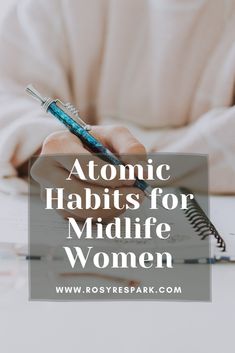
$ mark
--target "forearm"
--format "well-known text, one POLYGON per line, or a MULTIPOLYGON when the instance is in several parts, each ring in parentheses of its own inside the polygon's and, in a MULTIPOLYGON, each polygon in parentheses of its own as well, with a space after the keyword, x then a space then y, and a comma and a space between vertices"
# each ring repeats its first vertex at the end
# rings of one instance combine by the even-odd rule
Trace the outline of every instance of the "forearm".
POLYGON ((193 124, 183 128, 175 130, 169 130, 165 134, 165 140, 157 141, 152 145, 152 150, 160 152, 203 154, 208 155, 209 161, 209 188, 211 193, 235 193, 235 144, 234 140, 235 122, 235 107, 230 108, 222 108, 213 110, 204 115, 193 124))

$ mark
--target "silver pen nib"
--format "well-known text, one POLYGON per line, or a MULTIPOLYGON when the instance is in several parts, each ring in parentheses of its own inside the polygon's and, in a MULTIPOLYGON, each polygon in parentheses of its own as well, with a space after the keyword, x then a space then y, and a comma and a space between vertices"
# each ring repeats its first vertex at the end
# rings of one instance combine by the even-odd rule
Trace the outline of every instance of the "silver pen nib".
POLYGON ((31 84, 26 87, 26 92, 36 100, 40 102, 42 106, 43 105, 46 103, 47 99, 47 98, 41 96, 41 95, 31 84))

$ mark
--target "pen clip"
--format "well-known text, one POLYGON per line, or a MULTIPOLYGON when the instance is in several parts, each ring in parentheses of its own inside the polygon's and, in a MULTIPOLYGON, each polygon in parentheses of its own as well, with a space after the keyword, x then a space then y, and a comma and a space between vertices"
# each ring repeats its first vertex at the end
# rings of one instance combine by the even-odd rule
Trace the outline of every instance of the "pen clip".
POLYGON ((64 107, 67 111, 69 113, 73 115, 73 117, 72 118, 81 126, 87 131, 91 131, 91 126, 87 124, 80 118, 79 114, 79 110, 74 107, 71 103, 65 103, 58 99, 56 99, 55 101, 58 105, 58 103, 64 107))
POLYGON ((51 103, 53 103, 53 102, 57 104, 59 103, 62 107, 66 109, 68 113, 73 115, 73 120, 75 121, 83 128, 88 132, 91 131, 91 126, 87 124, 80 118, 79 114, 79 110, 74 107, 71 103, 63 103, 61 100, 57 99, 53 99, 45 97, 42 97, 40 93, 39 93, 31 84, 26 87, 26 92, 36 100, 40 102, 42 107, 47 111, 51 103))

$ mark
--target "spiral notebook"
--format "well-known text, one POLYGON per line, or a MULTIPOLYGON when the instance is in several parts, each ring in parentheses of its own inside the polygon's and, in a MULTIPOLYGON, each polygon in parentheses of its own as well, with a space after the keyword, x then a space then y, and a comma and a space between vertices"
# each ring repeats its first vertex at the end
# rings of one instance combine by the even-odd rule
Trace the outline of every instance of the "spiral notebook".
MULTIPOLYGON (((232 226, 233 220, 233 207, 230 207, 230 202, 233 206, 234 201, 234 197, 218 197, 217 200, 218 205, 216 217, 215 219, 218 225, 217 228, 215 226, 205 213, 197 199, 191 200, 189 204, 188 210, 185 211, 185 215, 189 222, 195 230, 197 234, 202 240, 207 239, 211 239, 211 247, 210 258, 207 260, 213 263, 235 263, 235 232, 230 231, 233 228, 226 228, 232 226), (220 223, 220 219, 221 217, 222 226, 220 227, 223 232, 218 231, 218 227, 220 223), (226 222, 226 218, 223 216, 225 212, 230 222, 226 222)), ((181 188, 181 192, 188 193, 188 190, 181 188)))
MULTIPOLYGON (((189 201, 189 205, 188 209, 184 211, 186 217, 190 225, 191 225, 199 239, 203 241, 204 240, 209 239, 211 247, 210 248, 210 256, 205 260, 211 263, 221 261, 232 261, 234 257, 228 256, 228 246, 225 241, 225 240, 208 217, 205 212, 200 205, 198 201, 194 198, 195 199, 189 201)), ((178 190, 183 193, 188 194, 189 190, 182 188, 178 190)), ((234 238, 234 246, 235 244, 235 236, 234 238)), ((196 263, 198 259, 195 259, 196 263)))
MULTIPOLYGON (((205 263, 228 262, 235 262, 235 234, 231 233, 225 236, 221 235, 204 210, 203 206, 207 205, 207 197, 199 195, 188 202, 188 210, 178 210, 174 213, 170 212, 168 213, 167 220, 174 230, 169 240, 163 244, 157 239, 150 241, 139 240, 135 246, 140 248, 144 246, 146 250, 155 248, 159 250, 172 252, 175 263, 176 262, 183 263, 205 263)), ((165 210, 152 211, 149 209, 148 200, 146 199, 146 206, 141 208, 139 216, 144 218, 151 216, 157 215, 160 219, 164 219, 164 214, 165 210)), ((128 241, 119 240, 118 242, 120 247, 123 246, 130 251, 133 247, 133 241, 130 241, 128 246, 128 241)), ((176 194, 187 194, 191 192, 184 188, 180 188, 173 191, 176 194)))
MULTIPOLYGON (((120 251, 126 252, 133 252, 138 256, 144 252, 149 252, 153 254, 157 252, 163 253, 168 252, 172 255, 173 263, 199 264, 212 263, 225 261, 229 262, 235 260, 235 236, 231 238, 228 243, 212 223, 206 214, 208 198, 198 194, 193 200, 189 201, 187 210, 183 210, 178 208, 173 212, 159 206, 158 210, 152 210, 150 206, 150 200, 146 198, 140 208, 131 215, 132 211, 128 211, 121 216, 121 222, 123 222, 121 229, 121 238, 109 240, 105 236, 97 241, 92 240, 91 245, 95 247, 97 252, 107 251, 109 253, 120 251), (154 226, 151 235, 151 239, 145 239, 143 235, 144 233, 144 226, 145 220, 150 217, 154 217, 158 219, 159 223, 166 222, 171 226, 171 234, 168 240, 164 240, 160 239, 154 235, 154 226), (140 218, 141 233, 141 238, 135 239, 136 230, 135 225, 131 225, 130 238, 125 237, 126 231, 125 220, 128 217, 132 218, 133 222, 136 218, 140 218)), ((167 189, 166 193, 181 194, 187 194, 191 192, 186 189, 180 188, 178 189, 167 189)), ((88 246, 87 239, 81 238, 78 243, 82 248, 88 246)), ((97 229, 95 224, 92 229, 92 234, 95 239, 97 229)), ((48 235, 49 228, 44 233, 48 235)), ((55 228, 59 229, 58 222, 55 228)), ((47 223, 44 220, 44 228, 47 223)), ((42 239, 39 233, 38 238, 42 239)), ((82 222, 79 227, 82 228, 82 222)), ((64 230, 66 232, 66 225, 64 230)))
MULTIPOLYGON (((211 215, 213 222, 216 226, 209 220, 201 206, 200 197, 190 203, 188 210, 184 213, 182 210, 182 219, 187 226, 189 236, 186 242, 188 245, 186 262, 192 262, 194 263, 206 261, 215 262, 235 262, 235 231, 234 208, 235 198, 232 196, 220 197, 211 197, 211 215), (208 257, 198 259, 193 256, 192 252, 192 248, 198 246, 203 248, 203 243, 211 238, 210 245, 211 250, 209 259, 208 257)), ((1 214, 0 219, 1 224, 0 243, 7 243, 23 245, 23 254, 27 249, 28 236, 27 201, 27 197, 11 197, 7 195, 1 194, 0 201, 1 214), (12 209, 14 210, 14 216, 13 218, 12 209)), ((66 224, 58 215, 55 219, 57 229, 61 227, 65 228, 66 224)), ((180 247, 181 241, 180 236, 176 237, 169 241, 169 248, 173 247, 177 241, 180 247)), ((117 245, 125 248, 129 246, 125 241, 121 241, 122 245, 117 241, 117 245)), ((39 219, 39 228, 46 227, 46 224, 42 224, 39 219)), ((183 252, 182 257, 186 254, 183 252)))

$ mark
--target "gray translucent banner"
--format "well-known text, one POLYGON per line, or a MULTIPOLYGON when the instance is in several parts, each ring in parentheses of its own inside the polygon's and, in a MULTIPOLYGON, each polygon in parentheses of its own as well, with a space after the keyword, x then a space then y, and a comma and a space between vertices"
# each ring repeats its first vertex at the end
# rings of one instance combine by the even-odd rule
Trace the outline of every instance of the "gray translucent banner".
POLYGON ((29 230, 29 264, 30 300, 65 301, 96 300, 158 300, 181 301, 211 301, 211 287, 210 266, 213 256, 210 250, 220 240, 215 238, 216 234, 208 219, 208 172, 207 157, 199 155, 150 154, 145 162, 141 156, 120 156, 127 166, 109 166, 97 156, 86 155, 80 156, 46 156, 31 160, 29 230), (148 183, 148 198, 136 185, 134 179, 138 173, 139 179, 148 183))

